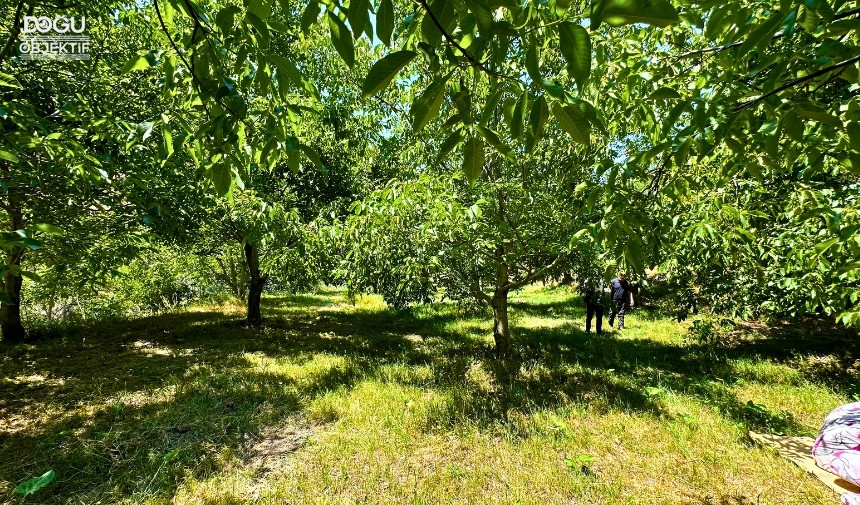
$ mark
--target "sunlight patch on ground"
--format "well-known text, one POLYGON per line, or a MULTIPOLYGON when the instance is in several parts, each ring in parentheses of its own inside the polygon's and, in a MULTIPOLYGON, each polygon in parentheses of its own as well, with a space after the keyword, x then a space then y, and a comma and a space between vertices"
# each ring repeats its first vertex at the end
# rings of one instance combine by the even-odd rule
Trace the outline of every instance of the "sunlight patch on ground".
POLYGON ((40 374, 23 375, 12 378, 6 377, 2 378, 2 381, 17 385, 36 384, 43 384, 47 386, 61 386, 65 384, 65 379, 61 378, 49 378, 40 374))

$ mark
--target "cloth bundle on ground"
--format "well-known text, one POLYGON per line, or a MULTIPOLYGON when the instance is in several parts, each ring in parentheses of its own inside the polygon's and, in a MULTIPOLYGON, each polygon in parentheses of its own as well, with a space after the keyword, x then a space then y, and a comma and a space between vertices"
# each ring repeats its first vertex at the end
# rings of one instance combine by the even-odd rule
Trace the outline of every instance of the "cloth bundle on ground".
MULTIPOLYGON (((838 407, 827 415, 822 428, 813 446, 812 453, 815 463, 819 467, 840 477, 853 484, 860 485, 860 402, 855 402, 838 407)), ((841 496, 842 503, 846 505, 860 505, 860 493, 845 492, 841 496)))

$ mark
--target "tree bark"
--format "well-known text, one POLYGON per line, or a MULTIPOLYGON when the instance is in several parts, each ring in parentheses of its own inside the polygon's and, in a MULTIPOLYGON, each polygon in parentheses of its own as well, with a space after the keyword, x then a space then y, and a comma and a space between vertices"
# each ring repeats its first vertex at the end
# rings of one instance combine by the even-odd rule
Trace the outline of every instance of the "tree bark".
MULTIPOLYGON (((4 342, 11 343, 19 343, 24 341, 26 336, 25 329, 21 321, 21 299, 20 294, 22 282, 22 277, 7 270, 3 275, 4 291, 11 300, 13 304, 3 303, 0 306, 0 331, 2 334, 4 342)), ((20 260, 16 263, 10 262, 10 264, 20 264, 20 260)))
POLYGON ((509 355, 511 348, 511 343, 508 318, 508 290, 500 288, 495 291, 492 300, 492 304, 494 319, 494 328, 493 332, 496 352, 501 356, 509 355))
MULTIPOLYGON (((25 329, 21 321, 21 295, 22 277, 7 270, 3 276, 3 290, 12 303, 0 303, 0 331, 5 342, 10 343, 19 343, 24 341, 26 337, 25 329)), ((23 227, 23 217, 14 197, 10 194, 7 211, 9 215, 11 229, 16 230, 23 227)), ((6 254, 6 265, 20 266, 25 249, 21 247, 15 246, 6 254)))
POLYGON ((492 301, 492 305, 494 317, 494 337, 496 353, 500 356, 504 356, 509 354, 511 350, 511 344, 508 317, 508 313, 509 269, 504 260, 505 244, 498 244, 495 252, 497 263, 496 283, 492 301))
POLYGON ((258 325, 262 323, 261 309, 260 305, 262 292, 268 279, 268 274, 261 274, 259 266, 259 253, 257 247, 250 243, 244 244, 244 252, 250 278, 250 285, 248 294, 247 315, 247 323, 250 325, 258 325))

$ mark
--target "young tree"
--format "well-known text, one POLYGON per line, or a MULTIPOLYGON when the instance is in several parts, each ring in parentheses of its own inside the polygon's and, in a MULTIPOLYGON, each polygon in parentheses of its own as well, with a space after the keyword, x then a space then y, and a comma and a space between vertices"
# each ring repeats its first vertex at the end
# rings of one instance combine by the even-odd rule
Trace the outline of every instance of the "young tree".
POLYGON ((502 356, 512 351, 508 314, 508 297, 510 292, 549 277, 568 264, 572 251, 591 238, 579 232, 597 217, 585 209, 587 203, 583 193, 575 195, 574 188, 564 182, 568 176, 572 180, 589 177, 580 165, 558 156, 535 156, 518 164, 499 156, 485 165, 487 181, 481 180, 470 186, 458 176, 452 177, 444 173, 426 173, 414 180, 394 181, 353 206, 353 215, 345 222, 343 240, 347 251, 340 271, 351 291, 376 291, 390 304, 401 307, 411 302, 427 302, 439 296, 455 299, 471 298, 493 310, 493 336, 497 352, 502 356), (544 184, 554 178, 561 180, 561 184, 544 184))

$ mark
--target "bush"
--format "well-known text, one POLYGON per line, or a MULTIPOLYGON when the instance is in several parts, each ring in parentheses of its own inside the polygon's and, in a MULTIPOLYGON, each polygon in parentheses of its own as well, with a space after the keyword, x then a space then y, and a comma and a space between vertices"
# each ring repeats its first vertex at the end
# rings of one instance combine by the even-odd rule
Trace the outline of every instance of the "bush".
POLYGON ((217 298, 224 294, 223 286, 216 280, 206 260, 178 247, 156 246, 124 265, 102 276, 87 275, 83 265, 42 268, 39 272, 42 282, 25 282, 24 293, 29 302, 23 306, 27 325, 34 328, 156 313, 197 302, 217 298))

